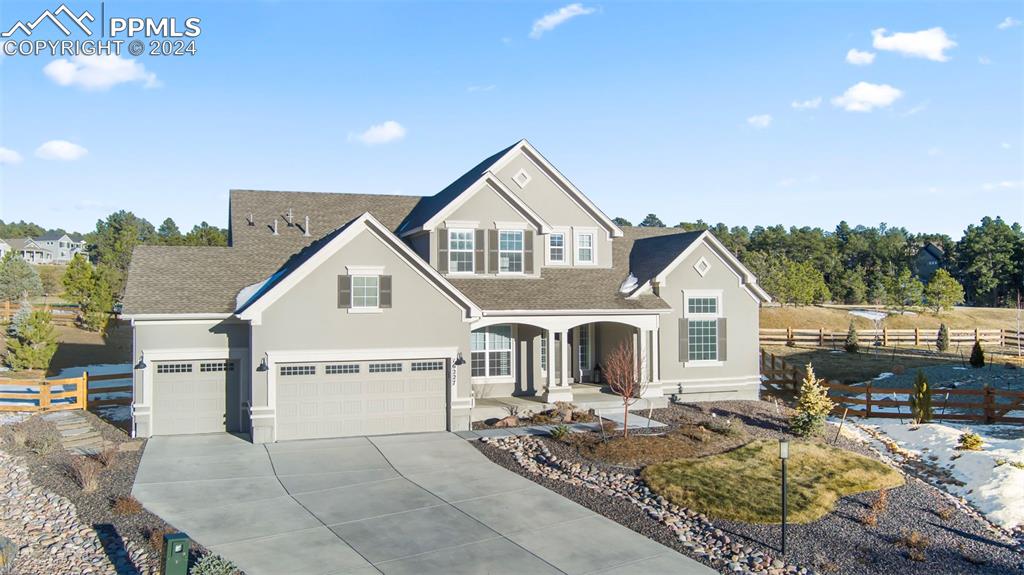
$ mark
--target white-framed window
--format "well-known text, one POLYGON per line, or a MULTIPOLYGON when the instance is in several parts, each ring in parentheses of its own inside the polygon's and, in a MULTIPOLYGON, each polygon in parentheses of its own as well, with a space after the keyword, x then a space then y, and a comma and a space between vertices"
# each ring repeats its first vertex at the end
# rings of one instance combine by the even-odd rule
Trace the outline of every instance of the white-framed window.
POLYGON ((556 232, 549 234, 548 247, 548 256, 549 262, 556 263, 564 263, 565 259, 565 234, 560 232, 556 232))
POLYGON ((718 361, 718 356, 717 344, 718 340, 717 319, 703 320, 689 319, 687 323, 688 329, 688 361, 718 361))
POLYGON ((448 268, 450 273, 474 273, 474 267, 475 230, 463 229, 449 229, 448 247, 449 253, 449 264, 448 268))
POLYGON ((715 365, 719 363, 722 356, 719 349, 719 321, 723 316, 720 291, 711 291, 687 290, 684 294, 684 313, 687 328, 686 355, 687 363, 695 366, 706 365, 715 365))
POLYGON ((523 259, 524 243, 523 238, 524 232, 521 230, 499 230, 498 254, 499 256, 499 273, 523 273, 523 259))
POLYGON ((352 294, 351 308, 379 308, 379 276, 375 276, 354 275, 352 278, 352 294))
POLYGON ((471 334, 471 377, 508 377, 512 376, 513 352, 513 346, 512 325, 498 325, 474 330, 471 334))
POLYGON ((548 331, 543 331, 540 337, 540 368, 542 373, 547 373, 548 365, 548 331))
POLYGON ((595 234, 591 232, 581 232, 576 235, 576 261, 580 264, 591 264, 595 262, 594 245, 595 234))
POLYGON ((688 297, 687 304, 687 312, 688 316, 703 315, 711 315, 717 318, 718 312, 718 297, 713 296, 688 297))
POLYGON ((590 325, 585 325, 577 328, 577 346, 578 366, 580 370, 587 372, 592 368, 591 361, 591 340, 590 325))

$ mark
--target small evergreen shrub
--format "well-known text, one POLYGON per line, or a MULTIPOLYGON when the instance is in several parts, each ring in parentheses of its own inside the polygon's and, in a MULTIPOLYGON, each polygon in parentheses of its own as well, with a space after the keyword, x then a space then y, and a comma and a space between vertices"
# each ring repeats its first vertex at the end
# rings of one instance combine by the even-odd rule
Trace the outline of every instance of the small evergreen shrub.
POLYGON ((17 311, 11 320, 7 330, 8 336, 17 336, 21 327, 27 320, 33 311, 32 306, 26 298, 21 303, 17 311))
POLYGON ((790 418, 790 431, 797 436, 806 437, 820 432, 824 427, 825 420, 835 406, 834 402, 829 398, 827 388, 823 386, 814 373, 812 364, 807 364, 807 373, 801 385, 796 406, 796 413, 790 418))
POLYGON ((980 341, 976 340, 972 349, 970 360, 970 365, 975 368, 982 368, 985 364, 985 355, 980 341))
POLYGON ((7 364, 14 370, 34 369, 44 369, 48 367, 49 363, 57 348, 57 336, 52 323, 52 314, 47 311, 39 310, 31 312, 27 319, 19 326, 17 335, 8 340, 7 364))
POLYGON ((941 323, 939 328, 936 343, 936 347, 939 352, 944 352, 948 351, 950 343, 949 331, 945 323, 941 323))
POLYGON ((932 410, 931 391, 926 377, 921 369, 918 369, 914 385, 914 393, 910 395, 911 410, 915 422, 920 423, 929 422, 932 418, 932 410))
POLYGON ((570 429, 567 425, 561 424, 550 429, 550 434, 552 438, 559 441, 565 438, 569 435, 570 429))
POLYGON ((858 334, 854 322, 851 320, 844 345, 845 352, 853 353, 857 353, 859 350, 858 334))
POLYGON ((239 572, 238 568, 230 561, 215 554, 211 553, 204 556, 190 568, 189 575, 234 575, 239 572))
POLYGON ((958 439, 958 449, 968 451, 982 451, 984 444, 981 435, 968 431, 961 434, 958 439))

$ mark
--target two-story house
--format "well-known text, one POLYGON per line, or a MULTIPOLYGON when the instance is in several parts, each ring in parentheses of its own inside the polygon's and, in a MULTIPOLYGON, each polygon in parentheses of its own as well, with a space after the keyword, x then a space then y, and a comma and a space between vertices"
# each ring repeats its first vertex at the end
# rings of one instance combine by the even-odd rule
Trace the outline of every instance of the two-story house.
POLYGON ((710 233, 618 226, 525 140, 490 156, 437 194, 426 197, 233 190, 230 196, 230 247, 139 246, 135 250, 127 282, 124 315, 132 320, 134 377, 133 423, 136 436, 229 431, 250 433, 255 442, 321 437, 469 429, 476 398, 525 396, 548 402, 573 400, 575 387, 598 379, 603 359, 622 342, 633 348, 648 399, 659 400, 674 394, 686 399, 751 399, 759 396, 758 308, 769 299, 750 272, 710 233))
POLYGON ((70 262, 76 253, 85 252, 85 240, 75 240, 66 233, 56 232, 48 232, 47 234, 33 239, 36 244, 47 250, 51 253, 51 262, 61 264, 70 262))
POLYGON ((53 258, 53 254, 50 250, 31 238, 16 238, 4 240, 12 252, 21 256, 25 261, 35 264, 47 264, 54 263, 53 258))

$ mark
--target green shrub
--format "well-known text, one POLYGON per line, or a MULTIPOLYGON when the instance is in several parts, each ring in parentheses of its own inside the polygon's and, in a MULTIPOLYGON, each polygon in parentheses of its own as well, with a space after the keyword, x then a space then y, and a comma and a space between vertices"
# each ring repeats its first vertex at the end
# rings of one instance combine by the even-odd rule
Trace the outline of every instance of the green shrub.
POLYGON ((806 364, 807 373, 801 385, 797 399, 796 412, 790 419, 790 431, 796 435, 803 437, 818 433, 823 429, 825 420, 835 406, 834 402, 829 398, 827 388, 823 386, 814 373, 812 364, 806 364))
POLYGON ((944 352, 948 351, 950 343, 949 331, 945 323, 941 323, 939 328, 936 343, 937 350, 940 352, 944 352))
POLYGON ((27 321, 33 310, 31 303, 26 299, 24 299, 19 306, 18 310, 12 318, 8 327, 7 332, 8 336, 17 336, 18 333, 21 327, 27 321))
POLYGON ((561 440, 568 436, 570 429, 567 425, 561 424, 551 428, 549 432, 552 438, 557 440, 561 440))
POLYGON ((211 553, 204 556, 190 568, 189 575, 234 575, 239 573, 239 569, 230 561, 215 554, 211 553))
POLYGON ((977 368, 982 368, 985 364, 985 356, 980 341, 976 340, 973 346, 969 362, 972 367, 977 368))
POLYGON ((853 353, 857 353, 859 350, 858 334, 854 322, 851 320, 844 345, 845 352, 853 353))
POLYGON ((981 435, 968 431, 961 434, 958 439, 958 449, 962 450, 979 451, 983 450, 984 444, 981 435))
POLYGON ((918 369, 914 385, 914 392, 910 397, 911 409, 914 419, 918 424, 932 420, 932 412, 931 391, 927 379, 922 370, 918 369))
POLYGON ((18 334, 8 340, 8 348, 7 363, 14 370, 33 369, 44 369, 48 367, 49 363, 57 348, 57 337, 52 322, 52 315, 49 311, 38 310, 32 312, 29 316, 18 328, 18 334))

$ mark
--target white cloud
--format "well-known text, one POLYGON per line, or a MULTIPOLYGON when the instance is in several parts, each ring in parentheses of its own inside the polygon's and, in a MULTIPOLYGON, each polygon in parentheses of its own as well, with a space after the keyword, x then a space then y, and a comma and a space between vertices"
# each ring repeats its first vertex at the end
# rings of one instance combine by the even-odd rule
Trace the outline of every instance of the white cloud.
POLYGON ((44 74, 60 86, 76 86, 85 90, 98 91, 106 90, 118 84, 135 82, 140 83, 146 88, 154 88, 160 85, 155 74, 146 70, 144 65, 136 60, 125 58, 115 55, 99 55, 89 56, 77 55, 68 60, 63 58, 52 61, 43 68, 44 74))
POLYGON ((563 7, 554 12, 549 13, 534 22, 529 37, 535 39, 539 38, 546 32, 550 31, 571 19, 580 16, 592 14, 597 10, 593 8, 585 7, 580 3, 574 3, 563 7))
POLYGON ((790 104, 792 108, 798 110, 815 109, 819 108, 822 101, 822 97, 816 97, 811 99, 800 101, 794 101, 790 104))
POLYGON ((492 91, 496 89, 496 85, 492 84, 488 84, 486 85, 471 85, 467 87, 467 92, 488 92, 492 91))
POLYGON ((1021 21, 1015 18, 1008 16, 996 26, 1000 30, 1004 30, 1019 26, 1021 25, 1021 21))
POLYGON ((863 66, 872 64, 876 56, 875 53, 864 51, 860 51, 856 49, 850 49, 846 55, 846 62, 855 65, 863 66))
POLYGON ((987 183, 982 186, 984 190, 1010 189, 1017 189, 1024 188, 1024 180, 1007 180, 991 183, 987 183))
POLYGON ((956 47, 957 43, 951 40, 940 26, 930 29, 914 32, 897 32, 887 36, 884 27, 872 31, 873 41, 873 47, 879 50, 894 51, 906 56, 924 58, 934 61, 943 62, 948 61, 949 57, 945 54, 946 50, 956 47))
POLYGON ((1010 143, 1006 142, 1002 142, 1000 146, 1001 146, 1002 149, 1009 149, 1012 147, 1010 143))
POLYGON ((881 85, 864 82, 859 82, 845 91, 843 95, 832 99, 832 104, 837 107, 841 107, 847 111, 864 112, 869 112, 876 108, 882 108, 890 106, 903 95, 903 91, 886 84, 881 85))
POLYGON ((2 147, 0 147, 0 165, 11 165, 20 163, 22 160, 22 156, 17 151, 2 147))
POLYGON ((359 141, 365 144, 370 145, 382 144, 400 140, 404 138, 406 134, 406 129, 396 121, 389 120, 379 124, 373 125, 363 132, 359 134, 349 134, 349 141, 359 141))
POLYGON ((52 160, 70 161, 79 159, 88 154, 88 150, 80 145, 64 140, 52 140, 44 143, 36 149, 35 155, 41 159, 52 160))
POLYGON ((763 114, 752 116, 747 118, 747 123, 751 126, 760 129, 768 128, 772 123, 773 119, 770 114, 763 114))

